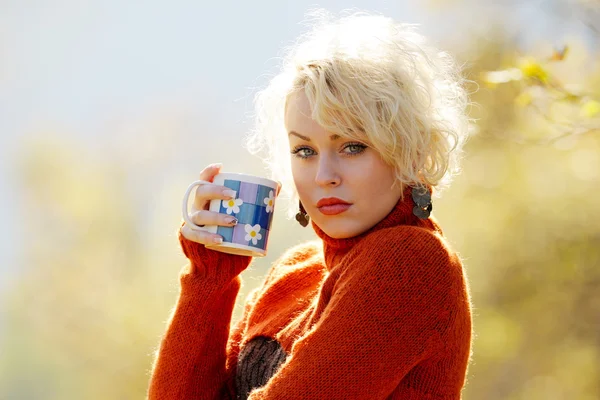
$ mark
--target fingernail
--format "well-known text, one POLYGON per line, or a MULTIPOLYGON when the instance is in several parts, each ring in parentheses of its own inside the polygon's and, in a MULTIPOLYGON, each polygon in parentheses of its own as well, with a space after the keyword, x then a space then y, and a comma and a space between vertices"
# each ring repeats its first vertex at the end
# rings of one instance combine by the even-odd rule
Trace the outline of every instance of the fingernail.
POLYGON ((222 167, 222 163, 213 163, 215 164, 211 164, 211 168, 216 169, 222 167))
POLYGON ((236 194, 236 191, 227 189, 229 190, 223 190, 222 194, 230 198, 235 198, 236 194))
POLYGON ((234 217, 228 217, 225 219, 226 223, 227 223, 234 226, 237 225, 238 221, 238 219, 234 217))
POLYGON ((223 242, 223 238, 221 237, 215 237, 214 239, 213 237, 213 242, 219 244, 223 242))

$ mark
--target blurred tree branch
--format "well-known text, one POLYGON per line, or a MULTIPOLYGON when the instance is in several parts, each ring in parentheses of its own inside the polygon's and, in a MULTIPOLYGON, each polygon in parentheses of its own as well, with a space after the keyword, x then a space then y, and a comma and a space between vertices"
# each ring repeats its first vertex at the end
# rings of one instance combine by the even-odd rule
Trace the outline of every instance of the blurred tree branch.
POLYGON ((484 71, 481 75, 481 80, 492 88, 505 84, 516 84, 519 90, 513 100, 516 106, 529 109, 535 111, 552 125, 557 134, 542 140, 544 144, 553 143, 558 140, 570 136, 577 136, 600 131, 600 98, 592 89, 572 88, 564 84, 550 72, 550 64, 562 62, 567 58, 569 47, 565 46, 555 50, 545 59, 541 60, 530 56, 518 58, 514 65, 504 69, 491 71, 484 71), (559 106, 563 106, 563 112, 557 112, 553 109, 559 106))
MULTIPOLYGON (((567 66, 561 66, 576 46, 575 42, 554 48, 549 54, 534 56, 530 49, 514 56, 518 37, 525 39, 531 37, 533 24, 517 24, 515 32, 507 32, 504 19, 532 12, 539 18, 551 16, 559 30, 563 29, 568 32, 567 28, 560 28, 563 24, 555 22, 580 21, 592 36, 583 35, 594 43, 600 42, 600 0, 545 0, 533 6, 514 0, 506 0, 500 3, 486 2, 491 7, 504 7, 505 13, 496 13, 488 23, 488 34, 481 37, 486 46, 498 46, 495 54, 477 51, 477 62, 482 69, 474 70, 476 83, 497 90, 494 94, 496 98, 494 113, 504 109, 504 115, 493 118, 505 122, 501 124, 490 123, 488 131, 505 139, 509 136, 514 142, 547 145, 568 137, 576 137, 600 132, 600 76, 590 75, 582 79, 581 65, 565 74, 567 66), (510 108, 499 107, 507 102, 513 106, 512 118, 524 117, 529 123, 519 132, 508 132, 506 124, 510 108), (563 82, 554 74, 557 70, 562 73, 563 82), (505 38, 496 43, 491 39, 495 34, 497 38, 505 38), (503 49, 502 41, 509 46, 503 49), (485 53, 488 60, 481 59, 485 53), (514 40, 506 39, 513 35, 514 40)), ((454 6, 465 7, 465 3, 480 7, 478 12, 489 12, 486 3, 476 3, 469 0, 460 3, 453 0, 430 0, 429 5, 436 8, 454 6)), ((588 65, 594 65, 592 58, 588 65)), ((489 13, 485 18, 491 18, 489 13)))

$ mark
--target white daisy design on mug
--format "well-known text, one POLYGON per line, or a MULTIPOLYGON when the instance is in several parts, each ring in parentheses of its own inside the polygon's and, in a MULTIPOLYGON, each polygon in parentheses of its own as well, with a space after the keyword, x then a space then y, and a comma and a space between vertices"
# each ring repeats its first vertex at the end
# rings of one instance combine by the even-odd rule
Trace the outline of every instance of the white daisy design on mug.
POLYGON ((260 228, 261 230, 260 224, 257 224, 253 226, 249 224, 245 224, 245 230, 246 234, 245 239, 247 241, 252 241, 252 245, 257 245, 257 242, 262 239, 262 235, 260 232, 260 228))
POLYGON ((226 208, 226 213, 228 214, 237 213, 241 212, 240 211, 239 205, 240 207, 243 203, 243 200, 239 198, 236 199, 224 200, 222 202, 223 207, 226 208))
POLYGON ((266 206, 266 212, 269 213, 273 211, 275 198, 274 196, 274 192, 270 190, 269 195, 269 196, 264 199, 264 203, 266 206))
POLYGON ((269 240, 278 192, 282 183, 258 176, 239 173, 221 172, 214 176, 212 182, 200 180, 192 182, 187 188, 182 201, 182 215, 187 225, 194 230, 207 232, 221 236, 222 242, 204 246, 212 250, 230 254, 258 257, 265 257, 269 240), (216 225, 198 226, 191 220, 189 207, 192 199, 190 197, 194 189, 203 185, 218 185, 223 186, 234 192, 232 199, 211 199, 209 206, 209 211, 225 215, 235 216, 237 222, 234 226, 216 225))

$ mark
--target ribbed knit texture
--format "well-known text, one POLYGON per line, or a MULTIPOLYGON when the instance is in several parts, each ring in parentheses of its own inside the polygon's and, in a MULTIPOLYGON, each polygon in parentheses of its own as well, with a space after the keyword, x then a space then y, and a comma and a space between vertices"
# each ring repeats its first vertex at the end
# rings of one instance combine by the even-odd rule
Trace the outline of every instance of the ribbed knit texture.
POLYGON ((280 343, 275 340, 266 337, 258 336, 253 339, 246 344, 238 357, 238 363, 236 373, 235 385, 237 400, 246 400, 253 388, 264 386, 277 370, 280 365, 284 362, 287 356, 280 343))
POLYGON ((460 259, 443 238, 441 229, 432 217, 422 221, 411 213, 414 205, 407 187, 403 201, 399 201, 390 214, 367 232, 351 239, 332 239, 312 223, 313 228, 321 240, 295 246, 272 265, 262 286, 252 292, 245 303, 243 316, 234 328, 230 329, 231 316, 241 282, 239 274, 250 265, 251 258, 215 252, 179 236, 183 251, 190 261, 180 274, 181 291, 154 363, 148 393, 149 400, 218 399, 404 399, 460 399, 471 354, 471 307, 467 280, 460 259))

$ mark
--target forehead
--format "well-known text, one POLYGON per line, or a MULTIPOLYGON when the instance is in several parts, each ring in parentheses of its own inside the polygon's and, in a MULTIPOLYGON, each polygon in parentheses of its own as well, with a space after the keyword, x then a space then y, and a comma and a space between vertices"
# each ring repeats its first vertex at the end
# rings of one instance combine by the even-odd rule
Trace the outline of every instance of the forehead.
POLYGON ((312 118, 312 111, 310 102, 302 89, 293 93, 288 97, 285 109, 284 125, 288 133, 295 132, 310 139, 311 137, 335 140, 342 138, 358 140, 364 141, 368 141, 364 134, 358 133, 353 133, 352 129, 340 129, 336 118, 326 114, 327 110, 319 110, 319 116, 316 118, 325 118, 326 123, 333 124, 329 130, 312 118))
POLYGON ((285 119, 284 121, 287 132, 293 131, 310 138, 323 137, 328 137, 332 134, 312 118, 312 110, 309 101, 303 90, 294 93, 289 96, 286 106, 285 119))
POLYGON ((296 91, 289 96, 286 103, 285 112, 285 121, 286 125, 301 122, 309 122, 304 120, 312 120, 312 110, 308 99, 303 91, 296 91))

